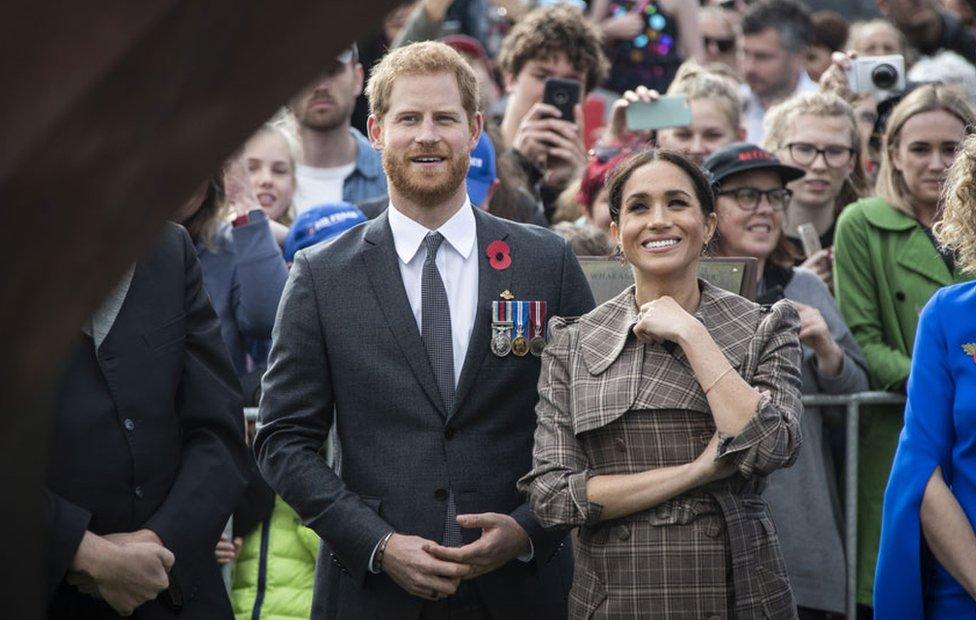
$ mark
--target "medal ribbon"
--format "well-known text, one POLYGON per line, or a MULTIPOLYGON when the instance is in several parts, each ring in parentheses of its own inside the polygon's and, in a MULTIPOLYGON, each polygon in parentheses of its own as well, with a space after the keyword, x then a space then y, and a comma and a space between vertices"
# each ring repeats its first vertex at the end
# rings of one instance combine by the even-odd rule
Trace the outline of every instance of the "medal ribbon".
POLYGON ((516 304, 517 313, 515 321, 515 330, 516 336, 526 336, 526 322, 525 309, 527 302, 521 301, 517 301, 515 302, 509 302, 516 304))

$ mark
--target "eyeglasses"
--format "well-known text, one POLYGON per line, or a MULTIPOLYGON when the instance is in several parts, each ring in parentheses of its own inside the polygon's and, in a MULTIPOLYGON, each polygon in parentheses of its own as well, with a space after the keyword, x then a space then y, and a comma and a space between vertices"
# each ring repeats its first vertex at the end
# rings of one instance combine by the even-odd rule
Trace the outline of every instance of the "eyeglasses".
POLYGON ((714 46, 721 53, 728 53, 734 50, 735 44, 735 38, 730 38, 726 39, 707 36, 703 36, 703 43, 706 48, 714 46))
POLYGON ((741 187, 741 188, 726 190, 717 192, 716 196, 732 195, 735 199, 738 207, 746 211, 752 212, 756 210, 761 202, 761 198, 765 197, 771 208, 775 211, 784 211, 790 203, 793 193, 787 188, 777 188, 769 190, 762 190, 752 187, 741 187))
POLYGON ((827 166, 835 168, 839 168, 849 164, 855 152, 852 148, 835 145, 831 145, 821 149, 810 143, 797 142, 785 145, 795 163, 801 166, 812 165, 818 156, 822 155, 827 166))

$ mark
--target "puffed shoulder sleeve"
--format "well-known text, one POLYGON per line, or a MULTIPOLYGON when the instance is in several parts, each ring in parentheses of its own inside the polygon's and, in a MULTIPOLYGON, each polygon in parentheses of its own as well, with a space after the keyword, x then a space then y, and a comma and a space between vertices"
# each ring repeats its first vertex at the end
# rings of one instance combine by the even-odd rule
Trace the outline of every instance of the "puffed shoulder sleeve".
POLYGON ((518 482, 519 490, 528 494, 530 506, 541 525, 546 528, 565 528, 598 522, 602 506, 588 500, 586 494, 586 480, 593 475, 588 459, 573 430, 572 417, 572 377, 573 360, 577 347, 579 326, 576 320, 556 317, 549 324, 549 342, 542 356, 542 367, 538 385, 539 399, 536 409, 537 419, 532 470, 518 482))
POLYGON ((792 303, 787 300, 782 300, 764 310, 755 334, 739 372, 747 382, 762 394, 755 414, 736 436, 722 435, 718 452, 719 458, 731 458, 737 465, 740 473, 747 478, 757 475, 767 475, 778 468, 792 466, 800 448, 801 382, 800 370, 801 350, 798 336, 800 323, 798 314, 792 303))

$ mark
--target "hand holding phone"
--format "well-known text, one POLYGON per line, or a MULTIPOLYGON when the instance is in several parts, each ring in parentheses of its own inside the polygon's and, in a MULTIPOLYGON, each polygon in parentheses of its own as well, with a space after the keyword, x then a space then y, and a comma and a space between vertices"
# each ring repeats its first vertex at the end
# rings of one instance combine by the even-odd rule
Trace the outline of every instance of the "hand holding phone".
POLYGON ((628 130, 632 131, 655 130, 663 128, 689 126, 691 122, 691 111, 685 94, 659 96, 656 101, 645 102, 641 101, 631 102, 626 109, 626 122, 628 130))
POLYGON ((574 108, 579 102, 582 88, 580 81, 549 77, 544 81, 543 102, 556 108, 560 111, 560 118, 570 122, 575 122, 574 108))

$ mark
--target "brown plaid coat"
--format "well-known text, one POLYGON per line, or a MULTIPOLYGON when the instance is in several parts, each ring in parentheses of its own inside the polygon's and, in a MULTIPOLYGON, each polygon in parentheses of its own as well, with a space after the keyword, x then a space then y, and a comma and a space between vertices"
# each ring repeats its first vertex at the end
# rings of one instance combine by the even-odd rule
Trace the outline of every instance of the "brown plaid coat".
POLYGON ((569 600, 570 618, 796 618, 796 611, 773 522, 760 494, 766 474, 793 463, 799 447, 800 388, 798 314, 787 300, 765 308, 703 282, 701 304, 696 315, 742 378, 764 393, 755 416, 737 436, 722 437, 719 457, 734 460, 739 471, 728 479, 689 492, 642 512, 611 521, 600 522, 601 506, 586 499, 586 480, 592 475, 632 473, 694 461, 716 430, 705 396, 680 348, 639 343, 630 332, 638 316, 632 288, 579 319, 553 319, 540 377, 533 470, 519 482, 540 522, 547 528, 580 527, 575 576, 569 600))

